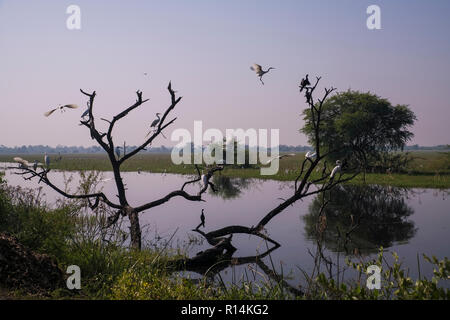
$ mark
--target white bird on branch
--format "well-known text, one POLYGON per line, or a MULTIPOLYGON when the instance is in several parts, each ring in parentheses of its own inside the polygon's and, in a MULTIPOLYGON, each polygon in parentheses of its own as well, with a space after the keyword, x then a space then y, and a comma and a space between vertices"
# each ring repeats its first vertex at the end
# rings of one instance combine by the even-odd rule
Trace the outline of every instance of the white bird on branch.
POLYGON ((334 178, 336 174, 341 172, 341 162, 342 161, 338 160, 336 161, 336 165, 333 169, 330 175, 330 180, 332 181, 334 178))
POLYGON ((272 69, 276 69, 272 67, 269 67, 265 72, 260 65, 255 63, 254 65, 249 68, 254 71, 255 71, 261 82, 264 86, 264 82, 262 80, 262 76, 267 73, 272 69))
POLYGON ((308 151, 305 156, 306 159, 308 159, 312 161, 312 159, 316 157, 316 152, 308 151))
POLYGON ((19 168, 29 168, 31 166, 29 162, 19 157, 14 157, 13 160, 18 163, 19 163, 19 168))
POLYGON ((59 109, 60 109, 62 113, 64 110, 64 108, 70 109, 74 109, 78 108, 78 105, 74 104, 67 104, 53 109, 43 114, 47 117, 49 116, 54 112, 59 109))
POLYGON ((287 154, 276 156, 267 161, 266 164, 270 164, 273 161, 277 159, 281 159, 286 157, 295 156, 295 154, 291 153, 292 154, 287 154))
POLYGON ((161 115, 160 113, 156 113, 156 115, 157 119, 156 119, 152 122, 150 126, 150 130, 148 134, 145 136, 148 137, 152 131, 152 129, 156 129, 156 127, 160 121, 160 115, 161 115))

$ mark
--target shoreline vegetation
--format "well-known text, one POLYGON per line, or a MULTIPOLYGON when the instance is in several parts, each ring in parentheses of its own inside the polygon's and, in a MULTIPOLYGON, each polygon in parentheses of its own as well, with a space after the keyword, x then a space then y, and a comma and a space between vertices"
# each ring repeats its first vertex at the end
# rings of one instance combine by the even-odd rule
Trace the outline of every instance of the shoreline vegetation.
MULTIPOLYGON (((412 159, 403 173, 373 173, 369 171, 365 174, 365 183, 370 184, 388 185, 399 187, 434 188, 445 189, 450 188, 450 152, 438 151, 417 151, 409 153, 412 159)), ((169 153, 147 153, 140 154, 124 163, 121 168, 121 172, 165 173, 191 175, 197 174, 194 165, 176 165, 172 163, 169 153)), ((247 178, 283 181, 294 181, 300 170, 299 165, 304 158, 305 153, 301 152, 294 156, 281 159, 279 163, 280 167, 277 175, 264 176, 260 174, 260 170, 258 165, 248 167, 236 165, 227 166, 221 174, 233 178, 247 178)), ((51 168, 55 170, 74 171, 86 170, 107 171, 112 170, 106 154, 50 154, 51 160, 51 168)), ((0 162, 13 162, 14 156, 19 156, 30 162, 37 160, 43 163, 41 154, 28 154, 18 155, 0 155, 0 162)), ((364 175, 360 174, 349 183, 354 184, 364 183, 364 175)))
MULTIPOLYGON (((49 208, 36 191, 10 187, 2 180, 0 174, 0 236, 3 246, 21 247, 26 254, 11 252, 23 260, 32 255, 38 257, 44 254, 54 261, 63 274, 69 265, 78 265, 83 273, 81 290, 70 291, 63 284, 56 289, 40 288, 38 282, 32 283, 28 287, 13 285, 31 280, 20 272, 0 281, 0 299, 78 299, 123 300, 154 299, 158 300, 175 299, 205 300, 228 299, 232 300, 255 299, 287 300, 294 299, 392 300, 415 299, 450 299, 450 291, 442 286, 450 278, 450 261, 445 257, 441 260, 433 256, 418 257, 418 264, 431 263, 434 270, 432 274, 413 279, 408 276, 409 272, 401 263, 398 256, 393 252, 393 265, 388 265, 384 257, 387 253, 381 247, 378 256, 368 260, 355 259, 347 259, 347 267, 358 272, 363 281, 340 281, 322 272, 313 277, 305 274, 305 284, 297 288, 288 284, 283 277, 256 282, 251 274, 240 282, 225 283, 182 276, 173 267, 173 262, 179 258, 186 257, 185 247, 173 246, 171 239, 155 239, 145 244, 141 251, 126 248, 121 228, 113 228, 106 233, 102 231, 106 221, 107 212, 98 207, 95 216, 86 212, 88 204, 80 200, 68 201, 53 209, 49 208), (382 269, 381 290, 371 290, 366 288, 363 270, 374 264, 382 269)), ((9 259, 9 267, 14 268, 14 259, 9 259)))

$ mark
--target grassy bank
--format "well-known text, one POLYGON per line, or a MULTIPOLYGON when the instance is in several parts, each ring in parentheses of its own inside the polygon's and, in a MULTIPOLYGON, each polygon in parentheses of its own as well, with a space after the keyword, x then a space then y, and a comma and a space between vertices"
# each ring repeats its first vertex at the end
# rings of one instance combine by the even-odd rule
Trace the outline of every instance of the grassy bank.
POLYGON ((129 250, 124 245, 124 233, 117 228, 103 232, 106 211, 98 210, 95 215, 84 213, 85 204, 81 202, 65 202, 55 209, 49 209, 32 190, 10 189, 0 178, 0 232, 7 232, 15 237, 24 245, 35 252, 47 254, 57 261, 63 273, 69 265, 78 265, 82 271, 81 289, 72 291, 62 287, 50 292, 29 293, 20 288, 7 288, 0 286, 0 298, 11 299, 179 299, 215 300, 220 299, 369 299, 450 299, 450 291, 439 286, 442 281, 446 281, 450 274, 450 261, 446 258, 440 261, 434 258, 423 258, 436 266, 434 276, 430 281, 424 277, 415 281, 409 277, 406 269, 397 261, 391 266, 384 265, 382 251, 376 260, 365 262, 348 262, 348 266, 357 270, 361 274, 371 264, 379 265, 383 271, 381 290, 368 290, 364 281, 337 282, 323 273, 307 279, 307 286, 301 288, 302 293, 293 294, 281 279, 277 281, 265 280, 260 283, 245 279, 236 283, 224 283, 217 279, 213 281, 203 278, 196 280, 182 276, 171 269, 171 261, 185 256, 182 248, 169 245, 160 239, 147 244, 142 251, 129 250))
MULTIPOLYGON (((450 188, 450 152, 412 152, 413 161, 408 166, 405 174, 391 174, 369 173, 365 175, 366 183, 405 187, 428 188, 450 188)), ((144 172, 160 173, 195 174, 195 169, 193 165, 174 165, 170 158, 170 154, 140 154, 126 161, 121 168, 124 172, 134 172, 140 170, 144 172)), ((296 156, 285 158, 280 161, 280 169, 276 175, 268 176, 262 176, 258 168, 250 168, 228 167, 221 173, 229 177, 252 178, 269 179, 283 181, 294 181, 300 170, 299 166, 304 158, 304 153, 298 153, 296 156)), ((111 167, 106 155, 98 154, 72 154, 62 155, 61 161, 52 161, 51 168, 61 170, 89 170, 110 171, 111 167)), ((0 162, 12 162, 15 156, 20 156, 29 161, 38 160, 42 162, 42 155, 0 155, 0 162)), ((350 183, 359 183, 363 182, 362 174, 350 183)), ((52 160, 57 159, 58 155, 51 155, 52 160)))

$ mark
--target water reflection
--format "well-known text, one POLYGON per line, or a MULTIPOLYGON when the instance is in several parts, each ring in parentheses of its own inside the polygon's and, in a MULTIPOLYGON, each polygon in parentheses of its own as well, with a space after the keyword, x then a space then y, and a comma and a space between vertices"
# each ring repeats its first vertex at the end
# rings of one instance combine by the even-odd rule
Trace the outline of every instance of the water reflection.
MULTIPOLYGON (((277 274, 292 272, 292 278, 285 281, 295 287, 304 280, 300 268, 309 274, 317 273, 317 256, 326 258, 324 265, 333 260, 333 275, 343 274, 344 257, 357 253, 368 254, 377 252, 379 245, 397 252, 404 260, 405 266, 411 266, 411 277, 416 277, 417 252, 440 257, 449 256, 448 244, 450 223, 448 191, 429 189, 403 189, 377 186, 358 187, 345 185, 335 189, 325 197, 332 200, 324 212, 325 222, 318 214, 321 204, 321 198, 308 197, 288 207, 262 230, 260 235, 239 232, 248 231, 270 210, 279 203, 281 198, 285 198, 293 193, 292 182, 235 179, 217 175, 213 181, 218 192, 205 194, 205 202, 189 202, 182 199, 176 199, 142 214, 142 226, 149 226, 148 241, 162 243, 178 230, 172 240, 182 248, 187 243, 186 255, 200 262, 198 255, 208 250, 221 262, 215 267, 207 263, 198 269, 197 275, 202 276, 212 267, 208 275, 218 274, 226 282, 232 281, 231 271, 235 270, 237 278, 253 267, 275 280, 277 274), (322 221, 326 223, 322 243, 318 243, 317 225, 322 221), (199 226, 199 232, 193 231, 201 222, 201 211, 204 207, 206 218, 205 227, 199 226), (236 249, 226 248, 227 244, 217 245, 222 240, 230 238, 230 245, 236 249), (205 241, 189 243, 191 237, 205 241), (162 236, 163 240, 158 240, 151 232, 162 236), (205 235, 212 236, 209 240, 205 235)), ((160 174, 125 172, 123 177, 127 185, 131 203, 136 206, 153 198, 160 198, 175 188, 179 188, 190 177, 167 174, 162 178, 160 174)), ((26 181, 10 172, 6 172, 6 178, 11 185, 35 188, 41 187, 36 181, 26 181)), ((64 172, 51 171, 52 178, 59 186, 64 187, 64 172)), ((109 181, 102 184, 106 196, 115 198, 115 187, 109 181)), ((43 190, 49 203, 54 203, 59 196, 45 186, 43 190)), ((80 179, 76 173, 71 173, 75 176, 69 187, 76 191, 80 179)), ((199 185, 189 185, 189 192, 198 192, 199 185)), ((112 178, 112 172, 103 172, 103 179, 112 178)), ((422 273, 432 274, 432 270, 423 266, 422 273)), ((351 278, 351 274, 346 272, 345 277, 351 278)), ((129 227, 125 221, 124 228, 129 227)))
POLYGON ((323 210, 322 219, 326 219, 326 228, 322 233, 318 232, 317 223, 320 218, 320 210, 323 200, 321 195, 317 196, 309 206, 309 213, 303 217, 306 235, 310 239, 316 239, 320 236, 325 247, 331 251, 338 252, 367 254, 376 253, 381 245, 385 248, 391 247, 395 244, 406 243, 414 236, 417 230, 413 221, 408 218, 415 212, 405 201, 408 194, 406 189, 374 185, 364 186, 340 185, 324 196, 329 202, 323 210))
POLYGON ((222 175, 215 175, 212 180, 214 185, 215 185, 217 190, 215 192, 210 189, 209 192, 210 195, 224 199, 232 199, 240 197, 244 191, 257 184, 255 179, 237 178, 232 178, 222 175))

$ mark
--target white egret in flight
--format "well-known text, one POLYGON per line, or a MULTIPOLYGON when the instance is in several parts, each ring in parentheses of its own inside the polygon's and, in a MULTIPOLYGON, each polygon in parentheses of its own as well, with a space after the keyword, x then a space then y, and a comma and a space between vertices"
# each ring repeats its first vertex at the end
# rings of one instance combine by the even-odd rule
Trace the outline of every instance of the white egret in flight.
POLYGON ((267 73, 272 69, 276 69, 272 67, 269 67, 265 72, 260 65, 255 63, 254 65, 249 68, 254 71, 255 71, 261 82, 264 86, 264 82, 262 80, 262 76, 267 73))
POLYGON ((78 107, 78 105, 74 104, 66 104, 68 105, 64 105, 53 109, 43 114, 47 117, 49 116, 54 112, 59 109, 63 112, 64 110, 64 108, 73 109, 79 108, 78 107))
POLYGON ((276 159, 281 159, 285 157, 295 156, 296 155, 292 153, 290 154, 286 154, 277 156, 272 158, 265 163, 268 164, 269 164, 276 159))

